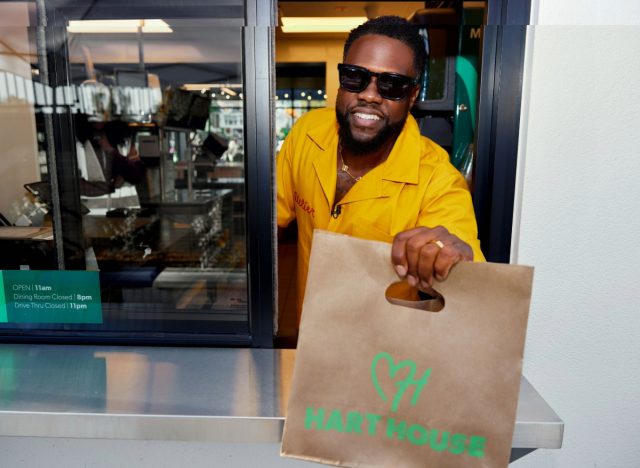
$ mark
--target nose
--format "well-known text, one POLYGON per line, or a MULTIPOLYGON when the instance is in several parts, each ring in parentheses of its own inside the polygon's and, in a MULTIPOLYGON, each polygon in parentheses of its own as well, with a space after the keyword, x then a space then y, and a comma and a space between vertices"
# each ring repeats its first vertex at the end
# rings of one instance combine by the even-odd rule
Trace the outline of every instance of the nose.
POLYGON ((377 83, 377 77, 372 76, 370 81, 365 89, 358 93, 358 99, 364 101, 368 103, 382 103, 382 98, 378 92, 377 83))

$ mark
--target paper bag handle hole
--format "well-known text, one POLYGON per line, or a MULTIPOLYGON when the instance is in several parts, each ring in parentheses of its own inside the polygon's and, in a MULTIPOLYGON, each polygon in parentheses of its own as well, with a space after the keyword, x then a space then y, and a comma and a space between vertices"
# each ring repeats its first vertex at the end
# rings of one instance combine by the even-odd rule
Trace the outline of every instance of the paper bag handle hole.
POLYGON ((443 296, 433 289, 427 294, 420 291, 416 288, 411 286, 405 281, 399 281, 391 284, 386 290, 385 293, 386 300, 391 304, 420 310, 431 312, 438 312, 442 310, 446 304, 443 296))

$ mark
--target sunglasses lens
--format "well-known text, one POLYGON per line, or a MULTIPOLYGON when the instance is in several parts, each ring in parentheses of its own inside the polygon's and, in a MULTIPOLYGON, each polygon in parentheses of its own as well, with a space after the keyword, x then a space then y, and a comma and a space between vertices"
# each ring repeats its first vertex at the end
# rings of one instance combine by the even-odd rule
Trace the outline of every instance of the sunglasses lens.
POLYGON ((364 68, 356 66, 344 64, 338 64, 340 87, 349 92, 358 93, 362 91, 369 85, 372 75, 377 77, 377 88, 381 97, 392 100, 400 100, 406 97, 415 83, 411 78, 406 76, 392 73, 373 73, 364 68))
POLYGON ((370 76, 366 70, 345 66, 339 67, 339 78, 341 87, 347 91, 352 92, 359 92, 366 88, 370 80, 370 76))
POLYGON ((397 100, 404 98, 407 94, 411 87, 412 81, 406 77, 386 74, 381 74, 377 79, 378 90, 381 96, 386 99, 397 100))

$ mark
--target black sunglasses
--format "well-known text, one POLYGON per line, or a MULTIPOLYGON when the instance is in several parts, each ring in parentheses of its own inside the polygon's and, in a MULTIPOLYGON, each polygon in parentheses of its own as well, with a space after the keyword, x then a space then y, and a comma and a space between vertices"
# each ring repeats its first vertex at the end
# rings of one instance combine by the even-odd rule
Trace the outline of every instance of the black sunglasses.
POLYGON ((342 63, 338 64, 340 87, 349 92, 358 93, 367 88, 373 76, 377 78, 376 83, 378 92, 382 98, 392 100, 400 100, 406 98, 410 93, 413 87, 418 84, 418 80, 401 74, 385 72, 379 73, 373 72, 363 67, 342 63))

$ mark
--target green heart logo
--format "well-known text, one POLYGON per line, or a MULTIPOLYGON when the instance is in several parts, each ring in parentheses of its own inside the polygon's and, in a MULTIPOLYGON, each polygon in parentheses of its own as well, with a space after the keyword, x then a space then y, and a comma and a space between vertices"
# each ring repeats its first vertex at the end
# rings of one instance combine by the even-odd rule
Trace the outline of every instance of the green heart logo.
POLYGON ((416 387, 410 403, 413 407, 416 405, 418 398, 423 388, 427 382, 431 372, 431 367, 425 371, 420 379, 416 380, 414 378, 416 371, 416 363, 411 360, 404 360, 396 364, 390 354, 385 352, 379 352, 373 359, 371 365, 371 378, 376 391, 383 401, 388 401, 388 398, 380 384, 378 373, 378 364, 380 360, 384 360, 388 363, 390 379, 394 379, 400 370, 407 367, 409 370, 407 377, 394 383, 397 390, 392 401, 391 410, 396 411, 406 391, 410 386, 415 385, 416 387))

